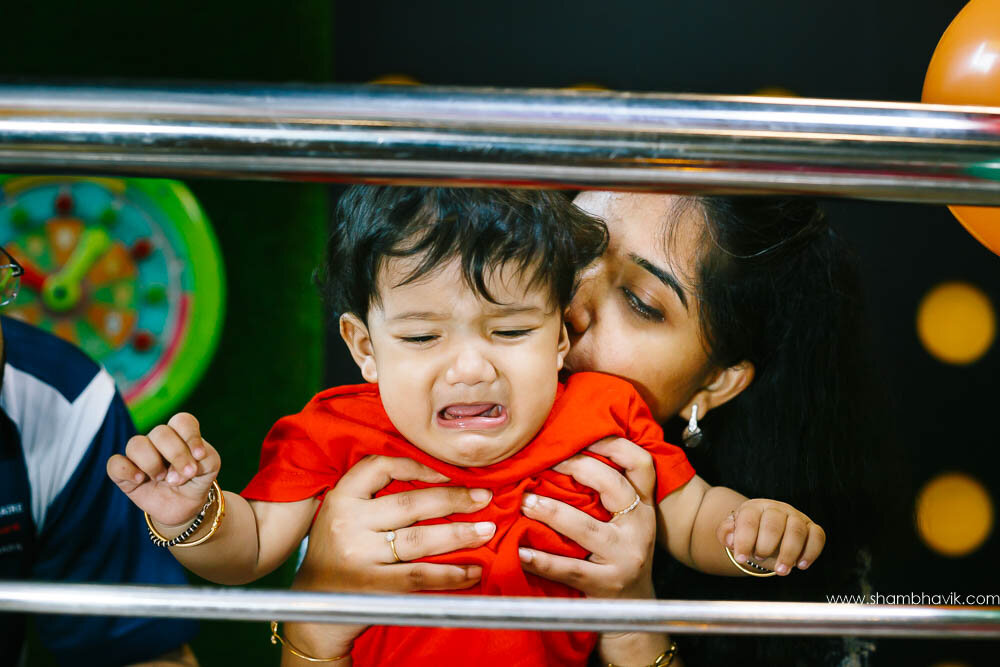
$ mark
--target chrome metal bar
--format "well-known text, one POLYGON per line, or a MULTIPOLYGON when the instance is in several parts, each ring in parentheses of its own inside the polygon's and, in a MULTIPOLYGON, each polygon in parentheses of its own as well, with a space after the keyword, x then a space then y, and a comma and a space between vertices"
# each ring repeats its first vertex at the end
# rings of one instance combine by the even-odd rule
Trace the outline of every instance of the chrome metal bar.
POLYGON ((953 638, 962 637, 1000 638, 1000 608, 902 606, 805 603, 551 599, 429 595, 368 595, 216 588, 0 582, 0 612, 17 612, 228 619, 247 621, 278 620, 390 625, 598 631, 659 631, 677 633, 732 634, 893 636, 953 638))
POLYGON ((605 188, 701 193, 787 193, 922 202, 1000 205, 1000 108, 825 100, 559 91, 366 86, 286 87, 225 86, 170 88, 140 87, 64 87, 0 85, 0 170, 15 171, 327 181, 364 181, 567 188, 605 188))

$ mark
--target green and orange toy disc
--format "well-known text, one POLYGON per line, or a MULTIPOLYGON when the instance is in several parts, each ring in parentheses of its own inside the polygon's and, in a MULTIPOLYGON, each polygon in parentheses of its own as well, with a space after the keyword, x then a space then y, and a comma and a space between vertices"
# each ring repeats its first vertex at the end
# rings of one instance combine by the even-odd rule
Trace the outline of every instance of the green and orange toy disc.
POLYGON ((25 267, 19 296, 2 312, 50 331, 82 348, 112 374, 141 431, 163 418, 190 392, 204 372, 217 344, 223 319, 225 285, 222 261, 215 236, 197 201, 183 184, 170 180, 93 178, 56 176, 0 176, 0 244, 25 267))

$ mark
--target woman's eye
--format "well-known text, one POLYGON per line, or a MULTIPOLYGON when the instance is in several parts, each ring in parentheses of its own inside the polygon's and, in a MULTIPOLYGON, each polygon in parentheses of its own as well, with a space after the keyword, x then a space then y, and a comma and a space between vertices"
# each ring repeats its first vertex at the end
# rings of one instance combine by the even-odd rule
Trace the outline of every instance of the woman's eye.
POLYGON ((400 341, 401 340, 408 343, 424 343, 432 341, 438 337, 435 335, 422 335, 420 336, 408 336, 400 337, 400 341))
POLYGON ((533 329, 512 329, 510 330, 500 330, 493 332, 498 336, 505 338, 518 338, 523 337, 529 334, 533 329))
POLYGON ((645 319, 650 321, 661 322, 665 320, 664 315, 661 311, 646 304, 627 288, 622 287, 622 290, 627 302, 631 308, 636 314, 645 319))

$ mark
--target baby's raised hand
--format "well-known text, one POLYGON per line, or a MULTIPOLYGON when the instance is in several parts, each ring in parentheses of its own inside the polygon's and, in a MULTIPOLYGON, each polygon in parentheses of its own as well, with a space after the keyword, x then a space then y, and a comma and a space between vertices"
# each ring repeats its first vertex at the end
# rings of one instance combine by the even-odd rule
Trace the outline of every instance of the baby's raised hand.
POLYGON ((164 525, 177 526, 188 523, 198 514, 206 501, 210 488, 220 469, 220 458, 216 450, 201 437, 199 423, 195 417, 185 412, 173 416, 166 425, 155 426, 147 436, 138 435, 131 438, 126 445, 125 455, 117 454, 108 459, 107 471, 110 478, 138 507, 149 514, 152 519, 164 525))
POLYGON ((781 576, 789 574, 795 566, 804 570, 815 561, 825 545, 825 531, 804 514, 786 503, 767 499, 752 499, 744 502, 718 526, 717 535, 721 544, 731 549, 737 562, 744 564, 749 560, 774 571, 781 576))

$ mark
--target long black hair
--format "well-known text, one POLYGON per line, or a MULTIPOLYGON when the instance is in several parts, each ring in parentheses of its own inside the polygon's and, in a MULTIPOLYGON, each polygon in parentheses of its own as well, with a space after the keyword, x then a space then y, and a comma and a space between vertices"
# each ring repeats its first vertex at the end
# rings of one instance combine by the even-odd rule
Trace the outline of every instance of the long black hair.
MULTIPOLYGON (((807 570, 765 580, 709 577, 683 570, 665 558, 657 558, 657 581, 661 598, 827 600, 826 595, 866 594, 871 554, 882 546, 875 528, 902 506, 881 504, 876 511, 876 496, 893 442, 877 417, 885 412, 879 381, 874 374, 856 255, 829 224, 815 201, 806 199, 712 196, 679 200, 678 206, 695 207, 705 220, 694 282, 698 298, 702 333, 711 360, 722 369, 746 360, 754 364, 754 380, 739 396, 709 412, 701 421, 706 443, 688 453, 698 472, 711 483, 730 486, 750 497, 766 497, 789 502, 825 527, 828 539, 824 554, 807 570)), ((726 664, 737 657, 745 664, 838 664, 847 652, 863 659, 867 643, 840 640, 730 639, 703 637, 684 640, 690 664, 726 664)), ((665 424, 668 439, 681 431, 680 423, 665 424)))

